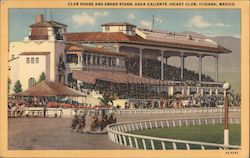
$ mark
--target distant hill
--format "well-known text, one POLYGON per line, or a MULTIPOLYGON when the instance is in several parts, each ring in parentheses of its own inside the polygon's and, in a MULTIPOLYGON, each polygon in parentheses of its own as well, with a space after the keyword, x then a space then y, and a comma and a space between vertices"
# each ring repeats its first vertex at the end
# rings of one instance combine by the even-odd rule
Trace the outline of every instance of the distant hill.
MULTIPOLYGON (((219 36, 215 37, 208 37, 212 40, 216 42, 220 45, 232 51, 232 53, 228 54, 219 55, 219 81, 223 82, 226 81, 231 83, 232 84, 232 88, 234 89, 236 93, 240 93, 240 78, 241 80, 240 73, 240 40, 241 39, 230 36, 219 36)), ((213 79, 215 76, 215 71, 214 58, 212 57, 206 57, 204 58, 203 59, 203 66, 202 68, 204 73, 211 76, 213 79)), ((185 59, 185 67, 188 69, 198 72, 198 58, 196 57, 189 57, 185 59)), ((179 67, 180 65, 179 66, 180 59, 177 57, 172 57, 168 63, 171 65, 179 67)), ((198 33, 194 32, 186 32, 188 31, 182 33, 187 33, 191 35, 200 36, 200 37, 204 36, 198 33)))

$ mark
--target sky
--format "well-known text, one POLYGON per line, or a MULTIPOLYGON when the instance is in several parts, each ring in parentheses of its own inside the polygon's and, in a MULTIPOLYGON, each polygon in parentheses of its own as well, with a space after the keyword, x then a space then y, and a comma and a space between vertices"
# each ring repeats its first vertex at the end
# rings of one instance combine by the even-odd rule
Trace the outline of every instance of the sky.
POLYGON ((28 28, 30 25, 35 23, 35 16, 39 14, 44 14, 46 11, 46 19, 50 20, 52 16, 53 21, 54 20, 68 25, 68 32, 92 32, 101 31, 101 24, 112 22, 127 22, 140 27, 152 28, 152 15, 155 15, 155 23, 154 28, 161 30, 175 32, 193 31, 210 37, 217 36, 231 36, 240 38, 240 10, 234 9, 160 9, 45 9, 9 9, 9 29, 10 41, 18 41, 23 40, 24 37, 28 35, 28 28))

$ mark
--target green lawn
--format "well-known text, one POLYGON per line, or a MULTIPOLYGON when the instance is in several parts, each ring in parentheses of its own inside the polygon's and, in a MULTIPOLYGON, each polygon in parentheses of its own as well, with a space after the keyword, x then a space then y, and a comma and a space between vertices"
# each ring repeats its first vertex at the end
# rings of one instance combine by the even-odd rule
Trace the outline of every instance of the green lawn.
MULTIPOLYGON (((140 131, 134 131, 130 133, 141 135, 158 137, 163 138, 168 138, 184 140, 196 141, 205 142, 216 143, 223 144, 224 134, 224 126, 222 125, 208 125, 204 126, 190 126, 186 127, 166 128, 162 128, 152 129, 140 131)), ((233 145, 239 145, 241 144, 240 129, 240 125, 229 125, 230 134, 230 144, 233 145)), ((180 148, 186 148, 182 145, 177 145, 179 149, 180 148)), ((157 144, 155 145, 160 147, 160 141, 158 145, 157 144)), ((169 146, 173 146, 170 143, 169 146)), ((197 147, 192 147, 195 148, 199 148, 197 147)))

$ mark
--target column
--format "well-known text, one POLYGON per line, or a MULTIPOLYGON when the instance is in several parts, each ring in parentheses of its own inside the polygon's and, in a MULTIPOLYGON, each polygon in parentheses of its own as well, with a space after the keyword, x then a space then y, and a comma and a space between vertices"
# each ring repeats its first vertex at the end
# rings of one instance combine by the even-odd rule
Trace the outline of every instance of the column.
POLYGON ((109 57, 108 56, 104 59, 106 59, 106 65, 109 66, 109 57))
POLYGON ((120 67, 118 66, 120 66, 120 61, 118 57, 116 57, 116 66, 120 67))
POLYGON ((118 53, 120 50, 120 45, 118 44, 115 46, 117 51, 118 53))
POLYGON ((140 53, 140 57, 139 62, 140 64, 139 67, 140 65, 139 70, 139 76, 142 77, 142 50, 143 49, 139 48, 140 53))
POLYGON ((161 80, 164 80, 164 52, 165 51, 161 50, 161 80))
POLYGON ((184 66, 185 64, 184 61, 185 63, 184 58, 184 53, 181 53, 181 80, 183 80, 184 76, 184 66))
POLYGON ((98 56, 96 56, 95 59, 95 64, 98 65, 98 56))
POLYGON ((201 78, 202 72, 202 55, 199 55, 199 80, 201 83, 202 80, 202 76, 201 78))
POLYGON ((86 61, 85 59, 86 66, 88 63, 88 54, 87 53, 85 57, 86 61))
POLYGON ((99 65, 102 65, 102 56, 99 56, 99 65))
POLYGON ((214 95, 213 94, 213 90, 211 88, 209 92, 210 96, 214 95))
POLYGON ((190 89, 192 88, 188 87, 187 88, 187 96, 191 95, 190 94, 190 89))
POLYGON ((218 82, 218 56, 219 55, 215 56, 215 74, 216 72, 215 77, 215 81, 218 82))
POLYGON ((90 58, 90 64, 93 64, 93 55, 91 55, 90 58))
POLYGON ((82 63, 81 62, 81 55, 78 54, 77 57, 78 55, 78 64, 82 63))

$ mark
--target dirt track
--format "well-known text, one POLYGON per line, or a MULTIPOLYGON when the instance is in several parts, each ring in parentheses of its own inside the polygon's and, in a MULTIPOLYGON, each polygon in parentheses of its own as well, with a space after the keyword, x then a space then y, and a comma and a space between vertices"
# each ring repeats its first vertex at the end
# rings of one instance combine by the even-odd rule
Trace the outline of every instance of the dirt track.
MULTIPOLYGON (((47 150, 75 150, 79 149, 86 150, 90 149, 92 150, 96 149, 100 150, 105 149, 130 149, 132 148, 122 146, 115 144, 109 140, 107 134, 95 135, 86 133, 82 134, 70 131, 72 130, 69 127, 71 123, 71 119, 61 118, 10 118, 8 128, 9 132, 8 139, 8 143, 9 150, 47 150)), ((213 117, 214 117, 219 115, 215 113, 213 114, 175 114, 153 115, 143 115, 117 116, 118 122, 131 121, 151 119, 157 119, 164 118, 168 119, 183 118, 213 117)), ((239 117, 239 113, 232 113, 233 117, 239 117)))

